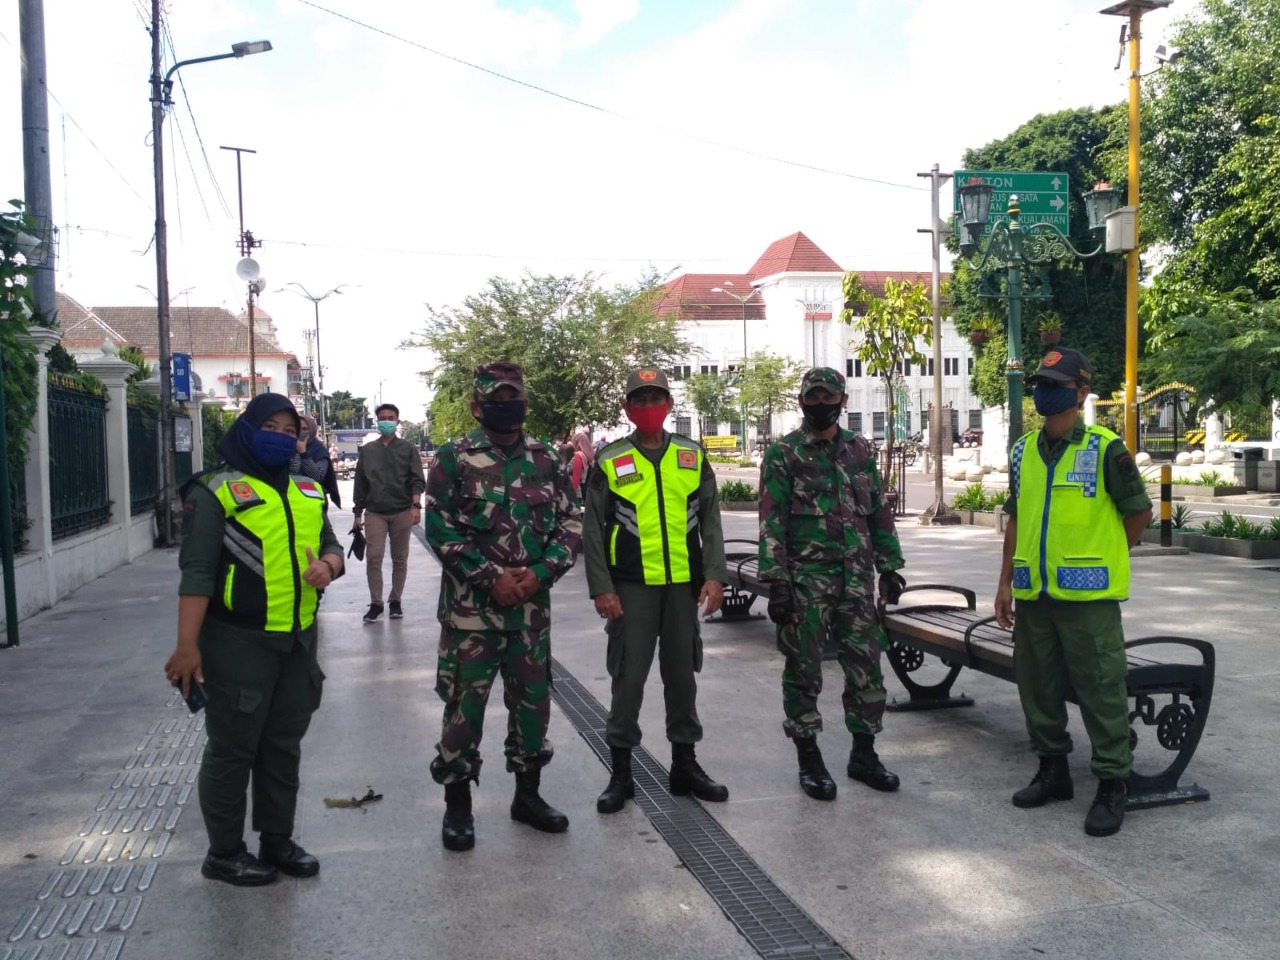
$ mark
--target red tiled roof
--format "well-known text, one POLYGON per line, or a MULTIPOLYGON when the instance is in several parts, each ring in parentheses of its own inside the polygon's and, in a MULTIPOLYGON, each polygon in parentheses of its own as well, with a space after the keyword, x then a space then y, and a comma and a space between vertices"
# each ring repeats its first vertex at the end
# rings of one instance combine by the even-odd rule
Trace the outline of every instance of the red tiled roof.
POLYGON ((708 320, 742 320, 744 303, 740 298, 745 297, 745 314, 747 319, 764 319, 765 308, 762 296, 752 288, 750 275, 722 274, 684 274, 665 284, 666 294, 657 307, 658 316, 663 316, 678 310, 680 319, 695 321, 708 320), (717 288, 727 292, 713 292, 717 288))
MULTIPOLYGON (((885 279, 892 279, 901 282, 921 283, 927 290, 931 290, 931 273, 926 271, 860 271, 858 273, 863 285, 872 296, 883 296, 885 279)), ((940 275, 941 282, 945 284, 950 280, 951 274, 943 271, 940 275)))
MULTIPOLYGON (((199 356, 248 356, 248 327, 246 322, 220 307, 190 307, 175 305, 170 310, 171 350, 199 356)), ((158 333, 156 307, 120 307, 94 307, 91 312, 122 335, 128 344, 139 347, 146 357, 158 356, 158 333)), ((259 324, 255 308, 254 351, 259 356, 289 356, 268 332, 269 319, 259 324)))
POLYGON ((825 272, 844 273, 843 269, 802 232, 797 232, 772 243, 751 268, 749 275, 753 278, 760 278, 788 272, 825 272))

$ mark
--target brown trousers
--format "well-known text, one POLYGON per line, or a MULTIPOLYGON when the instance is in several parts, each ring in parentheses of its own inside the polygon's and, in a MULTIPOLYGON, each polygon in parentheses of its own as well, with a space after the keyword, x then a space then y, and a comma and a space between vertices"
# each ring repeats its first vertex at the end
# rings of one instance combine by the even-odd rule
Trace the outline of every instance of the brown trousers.
POLYGON ((364 534, 367 542, 366 551, 367 578, 372 604, 383 605, 383 575, 382 568, 388 536, 391 544, 392 566, 392 587, 386 601, 400 601, 406 580, 409 550, 412 530, 411 509, 400 513, 387 515, 364 512, 364 534))

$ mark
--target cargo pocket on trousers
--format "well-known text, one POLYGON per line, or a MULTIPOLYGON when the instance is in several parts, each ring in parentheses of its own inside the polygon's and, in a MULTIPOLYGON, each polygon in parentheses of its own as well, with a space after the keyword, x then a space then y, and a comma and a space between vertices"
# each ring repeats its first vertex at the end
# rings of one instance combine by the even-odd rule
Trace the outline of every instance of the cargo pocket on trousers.
POLYGON ((699 620, 695 618, 692 640, 692 649, 693 669, 694 673, 700 673, 703 665, 704 653, 699 620))
POLYGON ((457 696, 460 665, 456 652, 451 649, 446 632, 440 641, 437 666, 437 677, 435 689, 440 698, 447 704, 453 702, 457 696))
POLYGON ((607 639, 606 664, 607 672, 610 677, 615 679, 621 675, 624 661, 624 644, 621 618, 614 620, 606 621, 605 628, 607 639))
POLYGON ((320 708, 322 698, 323 684, 326 676, 320 667, 317 661, 311 660, 309 667, 309 672, 312 695, 312 701, 311 712, 313 713, 320 708))

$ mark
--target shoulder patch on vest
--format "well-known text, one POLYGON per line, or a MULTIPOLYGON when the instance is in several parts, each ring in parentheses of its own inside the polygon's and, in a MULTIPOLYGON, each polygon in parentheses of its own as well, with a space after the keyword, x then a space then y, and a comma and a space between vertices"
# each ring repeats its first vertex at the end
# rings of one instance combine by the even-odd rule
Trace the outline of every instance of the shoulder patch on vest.
POLYGON ((248 482, 242 481, 233 481, 228 484, 229 491, 238 506, 257 502, 261 499, 248 482))
POLYGON ((309 497, 320 499, 324 499, 324 492, 314 481, 308 480, 294 480, 295 486, 305 495, 309 497))
POLYGON ((695 451, 682 449, 677 452, 677 463, 680 468, 689 469, 697 469, 697 455, 695 451))
POLYGON ((613 461, 615 474, 618 479, 637 473, 635 464, 634 455, 629 454, 617 458, 613 461))

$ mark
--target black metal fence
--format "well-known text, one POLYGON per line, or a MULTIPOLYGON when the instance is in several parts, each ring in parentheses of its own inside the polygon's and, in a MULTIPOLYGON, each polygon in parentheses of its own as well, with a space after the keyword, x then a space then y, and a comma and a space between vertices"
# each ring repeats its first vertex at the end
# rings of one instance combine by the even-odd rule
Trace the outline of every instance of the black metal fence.
POLYGON ((130 507, 132 516, 151 510, 159 494, 160 487, 159 436, 159 425, 158 412, 141 405, 130 404, 127 411, 128 427, 128 455, 130 486, 130 507))
POLYGON ((877 450, 878 464, 886 495, 892 494, 895 517, 905 515, 907 507, 906 474, 908 455, 907 447, 896 443, 892 451, 892 461, 890 461, 887 449, 882 447, 877 450))
POLYGON ((1187 445, 1189 393, 1181 391, 1166 391, 1151 400, 1140 403, 1138 409, 1139 442, 1138 449, 1148 453, 1156 460, 1170 460, 1187 445))
POLYGON ((105 422, 106 398, 77 387, 57 382, 51 376, 49 386, 50 508, 53 540, 57 540, 106 524, 110 519, 105 422))
POLYGON ((25 463, 11 462, 9 466, 10 474, 10 510, 14 551, 21 551, 27 545, 26 531, 30 524, 27 507, 25 476, 26 472, 25 463))

